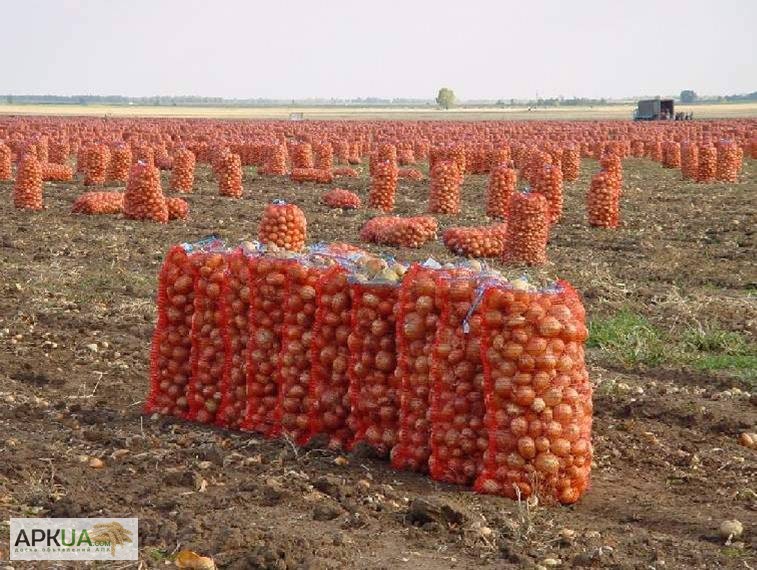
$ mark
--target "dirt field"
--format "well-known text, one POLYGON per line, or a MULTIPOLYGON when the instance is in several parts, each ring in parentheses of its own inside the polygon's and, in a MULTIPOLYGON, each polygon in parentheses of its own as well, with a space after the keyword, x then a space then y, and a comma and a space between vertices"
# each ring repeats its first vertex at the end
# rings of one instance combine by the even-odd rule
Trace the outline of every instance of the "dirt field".
MULTIPOLYGON (((457 108, 445 111, 432 107, 424 108, 410 107, 406 108, 334 107, 204 107, 73 105, 9 105, 0 103, 0 115, 106 116, 115 117, 174 117, 241 119, 288 119, 290 113, 301 112, 307 120, 460 120, 466 121, 489 120, 597 120, 616 119, 627 120, 633 117, 634 105, 628 104, 597 107, 562 107, 529 109, 525 107, 518 107, 502 109, 484 108, 457 108)), ((678 105, 675 110, 694 113, 696 118, 703 119, 755 117, 757 113, 757 103, 678 105)))
MULTIPOLYGON (((585 159, 580 180, 566 185, 565 217, 554 232, 549 248, 550 264, 538 273, 567 278, 583 293, 592 330, 588 359, 595 392, 593 484, 585 498, 572 508, 518 503, 434 482, 423 476, 392 471, 387 464, 365 455, 338 456, 319 449, 297 449, 287 443, 140 415, 147 388, 149 346, 155 318, 156 275, 167 246, 215 232, 232 242, 255 235, 263 205, 275 198, 293 199, 308 213, 310 241, 353 241, 368 212, 339 214, 318 204, 324 188, 256 175, 248 169, 243 200, 221 199, 207 168, 200 169, 189 221, 162 226, 109 217, 73 216, 68 211, 83 185, 46 183, 46 212, 21 214, 12 208, 10 183, 0 185, 0 522, 12 516, 139 516, 142 567, 160 567, 178 550, 188 548, 213 557, 221 568, 421 568, 579 568, 757 568, 757 464, 755 452, 737 444, 740 433, 754 430, 757 417, 755 334, 757 318, 754 227, 757 208, 757 161, 747 161, 741 183, 733 185, 683 183, 679 172, 642 160, 626 160, 621 230, 591 230, 585 223, 584 195, 598 164, 585 159), (745 534, 729 546, 717 533, 722 520, 735 518, 745 524, 745 534), (91 458, 102 459, 103 468, 90 467, 91 458)), ((440 217, 440 226, 482 223, 485 176, 469 176, 464 183, 465 214, 459 218, 440 217)), ((428 182, 399 184, 398 213, 408 214, 426 210, 428 182)), ((450 257, 439 243, 418 250, 395 252, 403 258, 450 257)), ((367 198, 367 177, 339 182, 367 198)), ((0 560, 7 559, 8 526, 0 526, 0 560)), ((12 568, 44 567, 17 563, 12 568)), ((138 567, 125 563, 107 568, 138 567)))

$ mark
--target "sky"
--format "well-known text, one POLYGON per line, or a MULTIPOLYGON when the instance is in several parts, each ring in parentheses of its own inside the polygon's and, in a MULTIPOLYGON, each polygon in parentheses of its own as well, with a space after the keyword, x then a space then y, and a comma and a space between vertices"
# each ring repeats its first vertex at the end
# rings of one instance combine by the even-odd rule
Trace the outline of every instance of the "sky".
POLYGON ((572 96, 616 98, 639 95, 670 95, 690 88, 700 94, 730 94, 757 91, 757 0, 519 0, 396 1, 328 0, 78 0, 0 0, 3 30, 0 36, 0 94, 109 95, 144 96, 196 95, 235 98, 433 98, 440 87, 449 86, 461 100, 572 96))

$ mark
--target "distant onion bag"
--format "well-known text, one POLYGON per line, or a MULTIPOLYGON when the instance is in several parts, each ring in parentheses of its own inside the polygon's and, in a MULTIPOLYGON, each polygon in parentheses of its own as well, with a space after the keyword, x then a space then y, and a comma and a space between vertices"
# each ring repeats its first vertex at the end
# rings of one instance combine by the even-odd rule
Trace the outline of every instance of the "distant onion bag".
POLYGON ((555 290, 529 291, 494 286, 486 291, 481 310, 483 321, 484 386, 486 409, 485 423, 488 434, 488 448, 484 455, 484 469, 475 482, 475 491, 506 496, 513 499, 538 494, 542 500, 548 497, 565 504, 575 503, 588 488, 592 457, 591 433, 592 415, 592 391, 584 359, 584 343, 588 334, 584 322, 584 310, 576 292, 566 282, 559 282, 555 290))
POLYGON ((399 429, 397 443, 391 451, 391 460, 393 468, 425 472, 428 468, 428 461, 430 454, 430 403, 432 354, 441 307, 436 302, 436 285, 434 279, 434 271, 415 264, 405 273, 398 296, 398 309, 396 335, 397 353, 397 371, 400 392, 399 429))
POLYGON ((505 253, 507 234, 507 222, 487 226, 469 227, 451 227, 444 231, 442 238, 445 245, 450 251, 458 255, 476 258, 488 258, 501 257, 505 253))
POLYGON ((574 146, 570 146, 563 149, 561 159, 563 177, 565 181, 574 181, 578 179, 580 172, 580 150, 574 146))
POLYGON ((225 358, 225 347, 222 329, 221 296, 226 267, 226 253, 221 251, 203 251, 191 256, 191 261, 195 269, 194 296, 194 317, 191 331, 192 343, 192 378, 188 388, 189 419, 203 423, 214 423, 222 397, 221 387, 225 358))
POLYGON ((547 259, 546 248, 549 235, 549 205, 545 197, 541 194, 532 192, 526 193, 516 193, 511 200, 509 221, 507 228, 506 246, 504 256, 504 261, 512 263, 522 263, 533 265, 545 263, 547 259))
POLYGON ((187 396, 188 386, 192 376, 192 363, 191 352, 192 348, 191 333, 194 310, 194 285, 195 269, 189 258, 188 247, 174 246, 168 252, 158 277, 158 319, 152 343, 150 363, 150 391, 146 405, 146 411, 186 418, 189 413, 189 404, 187 396))
POLYGON ((12 180, 12 153, 10 147, 0 142, 0 181, 5 181, 12 180))
POLYGON ((307 221, 304 213, 298 206, 277 200, 267 206, 263 214, 259 229, 258 238, 262 244, 271 244, 290 251, 301 251, 305 244, 307 229, 307 221))
POLYGON ((160 183, 160 173, 158 169, 145 163, 140 162, 132 167, 124 196, 124 215, 127 219, 148 220, 164 223, 168 222, 168 210, 160 183))
POLYGON ((717 163, 716 176, 718 180, 729 182, 737 182, 739 174, 742 168, 743 152, 733 141, 723 141, 718 145, 717 158, 717 163))
POLYGON ((484 423, 484 372, 481 356, 481 316, 473 311, 476 299, 477 279, 475 275, 462 273, 450 274, 439 272, 435 275, 437 304, 441 309, 433 352, 431 375, 431 441, 430 474, 435 480, 456 484, 471 485, 483 467, 483 455, 488 446, 487 432, 484 423))
POLYGON ((41 165, 35 155, 31 153, 26 153, 20 161, 18 167, 15 184, 13 190, 13 200, 15 208, 19 209, 34 210, 40 210, 44 209, 43 193, 43 181, 41 165))
POLYGON ((226 275, 222 282, 221 304, 222 331, 224 338, 226 356, 221 381, 221 404, 216 416, 216 424, 232 429, 240 429, 244 420, 247 402, 247 348, 250 334, 249 319, 252 278, 249 256, 241 249, 237 249, 226 258, 226 275))
POLYGON ((65 182, 73 180, 73 170, 69 165, 52 163, 46 163, 41 165, 42 171, 42 176, 44 181, 56 181, 65 182))
POLYGON ((716 179, 717 173, 717 150, 715 146, 710 144, 706 144, 699 147, 699 161, 697 174, 696 178, 697 182, 712 182, 716 179))
POLYGON ((173 165, 169 186, 173 190, 184 193, 189 193, 193 191, 195 163, 196 163, 195 156, 190 150, 183 148, 177 151, 174 156, 173 165))
POLYGON ((128 179, 132 160, 132 155, 131 148, 125 144, 117 144, 111 149, 110 158, 107 171, 106 181, 111 182, 121 182, 125 183, 128 179))
POLYGON ((240 198, 243 192, 242 181, 242 171, 241 160, 239 155, 227 152, 220 157, 218 163, 218 176, 219 192, 221 196, 240 198))
POLYGON ((90 147, 87 156, 87 166, 84 185, 101 185, 105 183, 107 176, 108 167, 110 160, 110 150, 103 144, 97 144, 90 147))
POLYGON ((189 205, 184 199, 176 197, 169 197, 165 199, 168 215, 168 220, 185 220, 188 218, 189 210, 189 205))
POLYGON ((348 422, 350 416, 349 375, 348 371, 350 356, 348 341, 351 329, 351 308, 350 287, 345 269, 338 265, 334 265, 322 274, 316 284, 316 313, 312 334, 311 359, 309 424, 311 437, 322 434, 327 436, 329 449, 341 449, 349 447, 352 443, 354 434, 348 422))
POLYGON ((117 214, 122 211, 124 195, 122 192, 87 192, 78 196, 72 207, 72 213, 78 213, 91 215, 104 214, 117 214))
POLYGON ((324 204, 332 208, 351 209, 356 209, 361 207, 361 201, 358 195, 348 190, 337 188, 335 188, 324 194, 322 200, 324 204))
POLYGON ((243 429, 258 432, 268 437, 274 437, 280 434, 281 428, 278 412, 278 401, 281 382, 280 361, 287 279, 286 275, 288 260, 270 257, 251 258, 250 327, 247 360, 247 408, 243 429))
POLYGON ((612 184, 610 175, 606 171, 601 171, 592 178, 590 188, 587 194, 586 200, 588 219, 589 225, 598 227, 613 228, 618 227, 619 221, 619 195, 616 187, 612 184))
POLYGON ((369 198, 369 206, 385 212, 389 212, 393 211, 395 203, 395 197, 397 188, 398 170, 396 163, 388 160, 377 162, 372 174, 371 187, 369 198))
POLYGON ((461 197, 460 185, 462 178, 462 174, 458 169, 455 162, 442 160, 436 163, 431 170, 430 176, 431 180, 431 186, 429 200, 429 213, 455 214, 459 214, 461 197))
POLYGON ((399 427, 399 382, 395 372, 396 365, 395 322, 394 308, 398 297, 398 287, 393 283, 358 283, 351 284, 352 312, 352 330, 349 336, 348 345, 350 353, 349 373, 350 383, 349 391, 351 406, 350 427, 355 433, 354 443, 364 442, 383 455, 387 455, 395 444, 399 427))
POLYGON ((699 162, 699 147, 694 143, 687 142, 682 145, 682 152, 681 171, 683 179, 689 179, 693 180, 697 178, 699 162))
POLYGON ((486 195, 486 215, 495 218, 507 218, 509 211, 509 206, 512 195, 516 192, 517 178, 516 170, 504 164, 497 166, 491 170, 486 195))

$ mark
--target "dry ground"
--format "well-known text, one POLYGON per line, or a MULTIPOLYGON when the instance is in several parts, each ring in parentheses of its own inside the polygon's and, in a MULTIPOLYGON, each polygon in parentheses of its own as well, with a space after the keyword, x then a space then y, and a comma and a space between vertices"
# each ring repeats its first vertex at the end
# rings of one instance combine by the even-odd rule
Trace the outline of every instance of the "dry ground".
MULTIPOLYGON (((321 449, 295 449, 291 444, 143 416, 157 272, 168 245, 216 232, 231 242, 254 236, 263 206, 273 198, 293 199, 307 211, 311 241, 357 241, 357 231, 370 212, 331 212, 318 203, 324 187, 246 173, 243 200, 218 198, 215 181, 204 167, 199 173, 189 221, 162 226, 109 217, 73 216, 68 211, 82 184, 46 184, 46 212, 31 214, 12 209, 10 184, 0 182, 0 524, 11 516, 139 516, 142 566, 159 567, 179 549, 188 548, 213 556, 222 568, 528 568, 560 562, 563 568, 754 568, 757 531, 756 454, 737 443, 740 433, 756 429, 754 332, 757 322, 754 227, 757 196, 757 162, 748 160, 741 183, 702 185, 680 182, 679 173, 645 161, 626 162, 621 228, 614 232, 591 229, 585 225, 584 195, 597 163, 584 160, 580 180, 566 185, 566 212, 549 245, 550 264, 537 273, 568 278, 583 294, 593 329, 588 359, 595 390, 593 487, 574 507, 529 506, 436 483, 423 476, 392 471, 385 463, 360 454, 341 458, 321 449), (727 546, 717 532, 725 518, 736 518, 746 525, 744 537, 727 546), (105 462, 100 470, 88 466, 92 456, 105 462)), ((486 177, 470 176, 464 186, 466 213, 458 219, 440 217, 440 225, 483 223, 482 200, 486 177)), ((398 213, 407 214, 425 210, 428 182, 400 183, 398 213)), ((395 252, 403 258, 450 257, 438 242, 420 250, 395 252)), ((367 177, 339 182, 367 198, 367 177)), ((7 525, 0 527, 0 561, 7 557, 7 525)), ((44 567, 15 563, 14 568, 44 567)))
MULTIPOLYGON (((340 107, 200 107, 169 106, 47 105, 9 105, 0 103, 0 114, 74 116, 149 117, 174 117, 237 119, 288 119, 290 113, 302 112, 307 120, 461 120, 467 121, 488 120, 599 120, 616 119, 629 120, 633 117, 634 105, 628 104, 594 107, 561 107, 532 109, 518 107, 502 109, 486 108, 457 108, 445 111, 432 107, 425 108, 413 107, 402 108, 340 107)), ((757 117, 757 103, 726 104, 678 105, 676 110, 695 113, 695 117, 701 119, 757 117)))

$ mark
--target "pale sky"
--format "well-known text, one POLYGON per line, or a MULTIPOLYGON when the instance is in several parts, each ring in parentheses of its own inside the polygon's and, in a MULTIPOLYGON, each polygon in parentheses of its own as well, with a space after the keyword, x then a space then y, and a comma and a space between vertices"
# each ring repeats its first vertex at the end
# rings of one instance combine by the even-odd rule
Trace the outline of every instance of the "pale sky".
POLYGON ((466 0, 450 1, 272 0, 121 0, 0 0, 0 94, 195 95, 237 98, 378 97, 433 98, 440 86, 450 86, 461 99, 550 97, 555 96, 613 97, 676 94, 687 87, 701 94, 727 94, 757 91, 757 0, 466 0))

